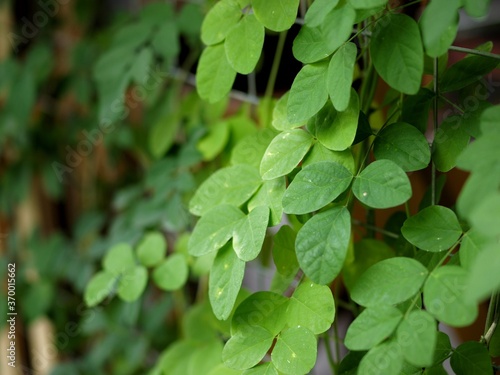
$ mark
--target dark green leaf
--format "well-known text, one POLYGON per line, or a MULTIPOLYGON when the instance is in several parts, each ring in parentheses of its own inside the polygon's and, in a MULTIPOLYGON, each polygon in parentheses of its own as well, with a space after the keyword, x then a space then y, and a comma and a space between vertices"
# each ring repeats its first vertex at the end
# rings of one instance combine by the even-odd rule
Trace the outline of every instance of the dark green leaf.
POLYGON ((435 135, 433 146, 434 146, 432 157, 437 169, 442 172, 447 172, 455 167, 457 158, 469 143, 470 137, 461 125, 461 118, 457 116, 453 116, 445 118, 435 135))
POLYGON ((456 375, 492 375, 493 371, 492 372, 491 361, 488 352, 485 346, 477 342, 469 341, 471 342, 466 342, 457 347, 453 352, 450 361, 452 369, 455 371, 456 375))
POLYGON ((284 225, 279 230, 273 238, 273 245, 272 254, 276 269, 279 273, 285 276, 295 275, 297 273, 299 266, 295 251, 295 246, 296 234, 290 226, 284 225))
POLYGON ((335 52, 330 61, 328 71, 327 89, 334 107, 338 111, 343 111, 348 108, 351 92, 351 87, 357 51, 357 46, 350 42, 342 46, 335 52))

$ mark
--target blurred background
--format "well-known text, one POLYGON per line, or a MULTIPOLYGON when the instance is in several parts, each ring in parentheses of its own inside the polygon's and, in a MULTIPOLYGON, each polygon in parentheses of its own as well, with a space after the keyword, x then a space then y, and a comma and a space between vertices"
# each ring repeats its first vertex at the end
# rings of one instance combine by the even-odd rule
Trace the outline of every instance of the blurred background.
MULTIPOLYGON (((181 319, 204 279, 206 271, 201 264, 191 272, 195 277, 180 291, 166 293, 151 285, 140 300, 131 302, 108 298, 99 307, 87 308, 83 300, 85 286, 100 267, 101 259, 111 246, 120 242, 137 243, 146 231, 155 230, 164 234, 170 251, 185 252, 185 241, 178 240, 193 227, 195 220, 187 212, 187 202, 199 183, 226 161, 223 150, 229 150, 253 128, 262 127, 264 117, 258 99, 266 90, 278 37, 270 32, 266 37, 263 56, 255 74, 237 77, 233 93, 227 101, 211 105, 201 102, 194 90, 196 63, 203 47, 199 38, 202 19, 215 1, 61 0, 0 0, 0 265, 2 313, 5 317, 7 263, 16 263, 16 369, 7 366, 4 354, 8 347, 6 322, 2 318, 0 371, 2 375, 25 374, 61 375, 86 374, 157 374, 152 370, 163 351, 182 334, 181 319), (229 125, 219 126, 229 114, 233 115, 229 125)), ((488 41, 494 42, 493 53, 500 53, 500 1, 493 0, 488 18, 476 21, 462 14, 457 45, 474 48, 488 41)), ((291 53, 292 42, 300 27, 296 24, 289 33, 273 94, 278 97, 289 88, 301 66, 291 53)), ((251 290, 264 289, 271 280, 268 265, 256 262, 247 270, 246 285, 251 290)), ((459 171, 452 171, 442 192, 445 205, 454 204, 466 175, 459 171)), ((498 70, 484 79, 492 103, 500 103, 500 76, 498 70)), ((455 344, 468 339, 477 339, 483 330, 484 315, 476 326, 454 332, 455 344)), ((416 196, 422 198, 429 174, 424 171, 411 176, 416 196)), ((424 1, 407 9, 408 13, 418 14, 424 1)), ((377 100, 381 102, 385 93, 382 84, 377 100)), ((463 55, 451 53, 450 62, 463 55)))

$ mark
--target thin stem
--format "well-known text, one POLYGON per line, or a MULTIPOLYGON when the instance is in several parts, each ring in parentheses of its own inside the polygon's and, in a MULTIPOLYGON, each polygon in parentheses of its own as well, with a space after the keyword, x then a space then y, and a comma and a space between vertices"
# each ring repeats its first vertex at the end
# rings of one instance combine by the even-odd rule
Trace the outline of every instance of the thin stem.
POLYGON ((481 339, 481 342, 483 342, 487 345, 489 345, 490 340, 498 326, 500 318, 500 292, 496 292, 492 294, 490 301, 486 320, 485 325, 484 334, 481 339))
MULTIPOLYGON (((434 97, 433 124, 434 133, 433 137, 435 138, 438 128, 438 108, 439 90, 438 81, 439 77, 439 73, 438 58, 434 58, 434 87, 435 99, 434 97)), ((435 164, 436 163, 432 162, 431 171, 431 205, 436 205, 436 169, 435 164)), ((434 147, 434 138, 433 140, 431 150, 432 151, 434 147)))
MULTIPOLYGON (((337 365, 333 357, 332 350, 330 342, 330 338, 327 330, 323 335, 324 340, 325 344, 325 348, 327 355, 328 361, 333 374, 336 374, 337 366, 337 365)), ((336 322, 334 325, 334 330, 336 330, 336 322)))
POLYGON ((456 46, 451 46, 450 45, 449 50, 455 51, 463 53, 472 54, 485 57, 488 57, 500 60, 500 55, 474 49, 472 49, 456 46))
POLYGON ((456 104, 451 101, 443 95, 440 95, 439 97, 455 108, 458 111, 462 114, 466 113, 465 112, 463 109, 456 104))
POLYGON ((274 88, 283 51, 285 42, 286 41, 287 31, 280 32, 280 34, 276 51, 273 62, 267 86, 265 92, 265 98, 271 98, 274 91, 274 88))
POLYGON ((400 236, 397 234, 375 226, 373 225, 367 224, 360 221, 356 219, 352 219, 352 223, 355 225, 363 227, 382 234, 388 237, 395 239, 399 239, 400 236))

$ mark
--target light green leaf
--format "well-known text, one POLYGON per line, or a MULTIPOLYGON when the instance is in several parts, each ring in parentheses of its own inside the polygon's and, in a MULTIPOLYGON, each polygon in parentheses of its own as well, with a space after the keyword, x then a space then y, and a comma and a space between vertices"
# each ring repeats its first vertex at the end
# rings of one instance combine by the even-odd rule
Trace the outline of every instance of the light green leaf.
POLYGON ((478 255, 484 248, 488 243, 488 237, 481 234, 475 229, 471 229, 463 235, 459 251, 460 265, 465 269, 470 271, 471 267, 478 255))
POLYGON ((316 284, 306 279, 296 288, 290 300, 287 312, 288 324, 291 327, 297 326, 304 327, 308 329, 315 334, 319 334, 328 330, 331 326, 335 317, 335 306, 332 292, 328 286, 316 284))
POLYGON ((293 46, 293 53, 296 59, 304 63, 312 63, 326 58, 345 43, 351 34, 355 17, 355 11, 348 3, 323 14, 323 22, 315 28, 307 23, 302 27, 294 41, 293 46))
POLYGON ((228 62, 223 43, 210 46, 208 46, 202 53, 198 63, 196 78, 196 82, 197 90, 201 98, 211 103, 217 102, 221 100, 228 94, 231 89, 236 76, 236 72, 228 62))
POLYGON ((437 339, 437 325, 435 320, 428 312, 421 310, 414 310, 407 315, 397 329, 397 341, 401 347, 405 360, 414 365, 420 367, 432 366, 437 339))
POLYGON ((222 364, 212 369, 208 375, 241 375, 241 371, 239 370, 237 370, 226 367, 226 365, 222 364))
POLYGON ((377 159, 387 159, 394 162, 407 172, 414 171, 426 168, 430 161, 430 147, 425 137, 418 129, 411 125, 403 122, 399 122, 388 126, 378 133, 374 143, 374 154, 377 159))
POLYGON ((464 0, 464 7, 467 13, 472 17, 479 18, 487 16, 491 1, 492 0, 464 0))
POLYGON ((422 33, 423 43, 427 53, 431 57, 437 57, 443 55, 447 50, 454 40, 457 28, 458 20, 458 16, 457 11, 461 4, 461 0, 432 0, 424 10, 420 19, 420 26, 422 33), (455 31, 454 33, 450 33, 450 28, 455 31), (442 42, 444 38, 445 43, 442 42))
POLYGON ((84 299, 88 307, 91 307, 95 306, 105 299, 112 291, 116 281, 116 277, 112 272, 102 271, 95 274, 91 279, 87 285, 85 290, 84 299))
POLYGON ((491 375, 492 371, 491 360, 489 356, 487 348, 479 342, 470 341, 462 344, 455 349, 451 355, 450 364, 456 375, 491 375))
POLYGON ((263 155, 272 140, 277 134, 276 132, 270 129, 261 129, 254 134, 244 138, 236 144, 231 153, 231 164, 235 165, 238 164, 247 164, 253 166, 257 169, 259 169, 263 155))
POLYGON ((244 74, 248 74, 252 72, 257 64, 260 57, 264 42, 265 31, 264 27, 256 18, 254 14, 248 14, 243 17, 236 26, 233 27, 228 34, 224 43, 227 59, 232 67, 239 73, 244 74))
POLYGON ((355 179, 352 190, 355 196, 363 203, 372 208, 387 208, 397 206, 407 201, 412 196, 412 191, 410 182, 405 172, 396 164, 392 161, 388 160, 377 160, 366 167, 355 179))
POLYGON ((324 105, 328 99, 328 94, 326 85, 328 66, 325 61, 320 63, 305 65, 300 71, 295 78, 290 91, 287 105, 288 113, 288 121, 293 124, 306 122, 311 117, 317 113, 324 105))
POLYGON ((234 230, 238 224, 239 220, 245 217, 242 211, 232 206, 224 205, 215 207, 203 216, 197 223, 189 239, 188 247, 190 255, 199 256, 215 251, 220 248, 228 241, 232 238, 234 230))
POLYGON ((230 132, 229 125, 228 121, 222 121, 208 128, 208 133, 197 143, 197 148, 203 156, 203 159, 207 161, 213 160, 224 148, 228 141, 230 132))
POLYGON ((278 134, 272 141, 268 147, 262 159, 260 167, 260 172, 264 180, 271 180, 285 175, 289 173, 298 165, 310 148, 313 141, 312 136, 307 132, 301 129, 292 129, 278 134))
POLYGON ((334 200, 348 188, 352 180, 353 176, 346 168, 339 164, 334 162, 319 162, 305 167, 297 174, 283 196, 283 208, 285 213, 292 214, 304 214, 318 210, 334 200))
POLYGON ((357 47, 354 43, 348 42, 337 50, 332 57, 329 64, 328 72, 327 89, 333 105, 337 111, 343 111, 348 108, 351 92, 351 88, 357 51, 357 47))
POLYGON ((383 6, 387 3, 388 0, 348 0, 351 5, 356 9, 369 9, 378 7, 383 6))
POLYGON ((186 375, 194 375, 207 374, 214 368, 222 363, 221 356, 222 356, 223 346, 220 340, 209 339, 203 342, 204 345, 198 348, 189 359, 189 364, 186 375))
POLYGON ((276 369, 272 363, 268 362, 269 363, 264 363, 257 366, 251 369, 244 371, 242 375, 278 375, 278 373, 276 369))
POLYGON ((265 237, 270 214, 268 206, 258 206, 251 211, 245 218, 240 220, 238 224, 236 224, 233 234, 233 246, 236 253, 239 258, 244 261, 250 261, 256 258, 260 253, 265 237))
POLYGON ((424 250, 434 252, 438 252, 446 250, 453 246, 460 237, 462 233, 462 229, 454 212, 448 208, 442 206, 434 205, 426 208, 406 220, 401 230, 404 237, 412 244, 424 250))
POLYGON ((212 7, 205 17, 202 24, 201 31, 201 38, 204 44, 211 45, 219 43, 223 41, 231 30, 239 21, 243 14, 237 2, 233 0, 221 0, 212 7))
POLYGON ((480 233, 489 237, 497 237, 500 233, 500 191, 495 194, 492 194, 482 198, 482 201, 470 212, 469 219, 473 227, 480 233))
POLYGON ((350 325, 347 331, 344 342, 346 347, 350 350, 360 351, 364 350, 368 350, 379 344, 393 333, 403 317, 402 312, 395 307, 386 305, 380 305, 366 308, 350 325))
POLYGON ((305 327, 294 327, 282 332, 278 338, 271 355, 272 362, 279 371, 292 375, 303 375, 308 373, 313 367, 316 361, 317 353, 317 343, 315 335, 305 327))
POLYGON ((270 208, 271 214, 269 225, 272 226, 278 225, 281 221, 283 212, 282 202, 282 198, 285 192, 286 186, 286 182, 285 177, 279 177, 279 178, 264 181, 261 187, 248 203, 248 209, 251 210, 259 206, 266 206, 270 208))
POLYGON ((500 134, 493 133, 480 137, 468 145, 466 149, 458 156, 456 165, 460 168, 469 171, 477 170, 484 167, 484 168, 488 167, 493 168, 498 167, 498 163, 500 160, 498 153, 492 152, 500 143, 500 134))
POLYGON ((428 272, 426 268, 419 262, 413 259, 404 257, 395 257, 378 262, 363 273, 353 287, 351 293, 351 298, 357 303, 363 306, 375 306, 381 304, 394 305, 402 302, 414 296, 420 289, 426 279, 428 272))
POLYGON ((424 287, 424 303, 428 312, 432 314, 438 320, 446 324, 457 327, 466 326, 472 323, 476 318, 478 313, 478 309, 475 303, 467 301, 464 296, 468 274, 464 269, 458 266, 442 266, 431 273, 424 287))
POLYGON ((302 167, 305 167, 309 165, 324 161, 335 162, 343 166, 353 174, 355 173, 355 167, 354 158, 351 150, 347 149, 343 151, 333 151, 327 148, 320 142, 316 142, 313 146, 310 151, 306 156, 302 163, 302 167))
POLYGON ((241 164, 220 169, 203 182, 194 195, 189 204, 190 212, 195 215, 202 216, 214 207, 224 204, 239 206, 246 202, 255 192, 260 186, 262 181, 257 170, 249 165, 241 164))
POLYGON ((500 290, 500 272, 498 272, 500 265, 500 250, 498 244, 492 243, 483 249, 477 256, 471 266, 466 282, 465 298, 472 303, 477 303, 485 299, 494 292, 500 290))
POLYGON ((423 62, 423 48, 419 29, 417 24, 413 19, 406 15, 402 14, 392 14, 387 16, 376 24, 370 44, 370 51, 375 68, 382 78, 393 88, 406 94, 412 95, 417 93, 420 88, 424 65, 423 62))
POLYGON ((125 243, 120 243, 115 245, 108 251, 103 259, 103 268, 107 271, 115 275, 119 275, 128 270, 135 267, 136 263, 133 252, 132 248, 129 244, 125 243))
POLYGON ((327 14, 331 12, 335 8, 339 2, 339 0, 315 0, 309 7, 305 16, 305 21, 306 25, 310 27, 314 27, 318 26, 322 24, 327 14))
POLYGON ((352 145, 355 138, 358 125, 359 111, 359 99, 357 93, 351 88, 350 100, 347 108, 344 112, 339 112, 334 109, 331 100, 322 108, 320 112, 309 121, 308 126, 314 128, 317 138, 323 145, 329 149, 337 151, 341 151, 346 149, 352 145))
POLYGON ((362 358, 358 368, 358 374, 383 375, 399 375, 403 365, 403 360, 401 348, 395 340, 394 340, 384 342, 384 343, 373 348, 362 358))
POLYGON ((178 290, 187 282, 189 271, 186 258, 183 254, 176 253, 171 255, 156 267, 152 275, 154 282, 162 289, 168 291, 178 290))
POLYGON ((278 130, 283 131, 295 128, 302 126, 301 122, 295 123, 290 123, 288 120, 288 108, 289 90, 277 101, 273 111, 272 126, 278 130))
POLYGON ((155 266, 164 258, 167 248, 167 244, 164 237, 162 233, 157 231, 148 233, 144 236, 136 249, 137 257, 140 263, 147 267, 155 266))
POLYGON ((295 251, 296 232, 288 225, 283 225, 276 234, 273 239, 273 243, 272 254, 276 269, 281 275, 288 276, 294 275, 297 273, 299 266, 295 251))
POLYGON ((241 287, 245 268, 245 262, 239 259, 236 255, 230 242, 220 250, 215 259, 210 272, 209 283, 209 289, 208 293, 214 314, 220 320, 226 320, 229 316, 232 310, 241 287))
POLYGON ((233 369, 244 370, 253 367, 261 361, 273 343, 274 335, 266 329, 259 327, 251 327, 253 328, 243 331, 239 331, 228 340, 224 347, 222 354, 222 359, 225 365, 233 369))
POLYGON ((331 282, 339 273, 343 266, 349 243, 351 229, 350 214, 346 207, 340 206, 318 214, 314 216, 302 227, 298 233, 296 241, 296 252, 299 263, 305 274, 316 283, 321 284, 326 284, 331 282))
POLYGON ((144 85, 147 81, 149 77, 150 67, 153 60, 153 51, 149 48, 143 48, 136 57, 134 62, 130 69, 131 78, 139 85, 144 85))
POLYGON ((287 322, 287 316, 288 298, 278 294, 266 291, 261 291, 251 295, 239 304, 231 320, 231 332, 233 335, 239 332, 250 331, 252 327, 260 327, 265 329, 270 332, 275 336, 283 329, 287 322))
POLYGON ((143 266, 138 265, 133 268, 126 271, 121 277, 119 281, 118 288, 117 292, 119 297, 123 300, 127 302, 131 302, 137 300, 141 296, 145 289, 148 281, 148 276, 147 269, 143 266))
POLYGON ((447 172, 455 167, 458 156, 459 156, 469 143, 470 137, 460 123, 461 119, 457 116, 449 116, 441 124, 435 135, 434 142, 434 149, 432 154, 432 158, 437 169, 442 172, 447 172))
POLYGON ((267 28, 273 31, 280 32, 289 29, 294 23, 297 16, 297 12, 300 0, 252 0, 252 8, 258 20, 267 28))

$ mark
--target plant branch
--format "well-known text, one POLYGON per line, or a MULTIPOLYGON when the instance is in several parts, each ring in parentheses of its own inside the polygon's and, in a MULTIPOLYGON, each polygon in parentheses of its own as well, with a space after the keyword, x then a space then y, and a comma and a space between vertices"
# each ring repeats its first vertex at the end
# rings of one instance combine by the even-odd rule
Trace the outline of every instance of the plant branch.
POLYGON ((465 48, 465 47, 454 46, 450 46, 449 49, 450 50, 463 53, 472 54, 480 56, 492 58, 500 60, 500 55, 474 49, 465 48))
MULTIPOLYGON (((431 154, 434 148, 434 141, 438 128, 438 110, 439 90, 438 81, 439 77, 439 73, 438 58, 434 58, 434 90, 435 96, 434 100, 433 121, 433 127, 434 131, 433 140, 431 147, 431 154)), ((436 205, 436 169, 435 164, 436 163, 432 162, 431 171, 431 205, 436 205)))
MULTIPOLYGON (((325 348, 327 355, 328 361, 333 374, 336 374, 337 370, 337 365, 333 357, 332 350, 330 342, 330 338, 328 334, 328 330, 323 334, 323 338, 325 343, 325 348)), ((336 331, 336 322, 334 325, 334 330, 336 331)))
POLYGON ((363 227, 382 234, 388 237, 390 237, 394 239, 399 239, 399 235, 393 232, 388 231, 384 229, 377 227, 376 226, 364 223, 356 219, 352 219, 352 223, 355 225, 363 227))
POLYGON ((500 292, 496 292, 492 294, 490 301, 486 320, 485 325, 484 334, 480 341, 484 343, 488 346, 493 335, 498 326, 500 318, 500 292))
POLYGON ((283 51, 285 42, 286 41, 287 31, 284 31, 280 33, 277 47, 273 62, 267 86, 265 92, 265 98, 271 98, 274 91, 274 88, 283 51))

